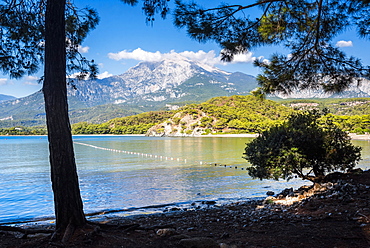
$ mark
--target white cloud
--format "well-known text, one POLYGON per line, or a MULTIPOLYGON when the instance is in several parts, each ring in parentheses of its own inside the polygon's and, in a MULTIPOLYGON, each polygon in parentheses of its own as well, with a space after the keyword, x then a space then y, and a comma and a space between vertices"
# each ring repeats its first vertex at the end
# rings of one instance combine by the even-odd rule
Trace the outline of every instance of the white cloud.
POLYGON ((67 78, 72 79, 78 78, 77 77, 81 74, 77 72, 69 75, 67 75, 67 78))
POLYGON ((28 76, 25 78, 26 80, 35 81, 39 79, 40 78, 33 76, 28 76))
POLYGON ((6 85, 7 83, 7 78, 0 78, 0 85, 6 85))
POLYGON ((158 51, 154 53, 145 51, 140 48, 138 48, 131 52, 124 50, 117 53, 109 53, 108 56, 110 59, 117 60, 131 59, 143 61, 158 61, 162 59, 164 59, 163 58, 162 54, 158 51))
POLYGON ((107 71, 106 71, 102 73, 97 75, 98 80, 99 79, 102 79, 113 76, 113 74, 111 74, 107 71))
MULTIPOLYGON (((108 56, 111 59, 119 61, 118 60, 132 59, 140 61, 147 61, 151 62, 160 61, 164 59, 171 59, 186 58, 194 61, 198 61, 202 63, 211 65, 220 64, 226 64, 225 62, 221 61, 221 57, 216 54, 214 50, 207 52, 200 50, 196 52, 192 51, 186 51, 178 53, 172 50, 168 53, 162 53, 158 51, 156 52, 151 52, 145 51, 140 48, 130 51, 124 50, 117 53, 109 53, 108 56)), ((235 55, 234 60, 230 63, 252 63, 256 58, 252 56, 252 52, 247 52, 247 53, 235 55)))
POLYGON ((38 84, 37 80, 40 78, 33 76, 29 76, 25 77, 26 82, 25 80, 23 83, 23 84, 28 85, 38 85, 38 84))
MULTIPOLYGON (((111 74, 107 71, 106 71, 102 73, 97 75, 97 78, 100 79, 106 78, 114 75, 112 74, 111 74)), ((77 77, 81 74, 77 72, 75 73, 74 73, 70 75, 69 75, 66 77, 70 79, 74 79, 79 78, 77 77)), ((86 80, 90 75, 89 72, 86 76, 86 80)))
POLYGON ((35 86, 39 84, 36 82, 26 81, 22 84, 26 85, 30 85, 35 86))
POLYGON ((78 45, 78 51, 81 53, 88 53, 89 49, 89 47, 87 46, 83 47, 80 45, 78 45))
POLYGON ((336 44, 337 47, 351 47, 353 46, 353 42, 352 41, 348 41, 340 40, 342 41, 338 41, 336 44))
POLYGON ((253 63, 256 58, 256 57, 251 56, 254 54, 251 52, 246 52, 246 53, 234 55, 234 58, 232 62, 230 63, 253 63))
MULTIPOLYGON (((257 58, 259 61, 263 61, 261 62, 267 65, 270 64, 270 60, 264 58, 264 56, 261 56, 257 58)), ((289 59, 291 56, 291 54, 288 54, 287 58, 289 59)))
MULTIPOLYGON (((207 53, 202 50, 197 51, 199 52, 187 51, 185 51, 178 54, 180 55, 187 58, 191 60, 202 62, 202 63, 212 65, 219 64, 223 64, 220 57, 216 55, 215 51, 212 50, 208 52, 207 53)), ((171 54, 175 54, 175 52, 171 50, 171 54)))

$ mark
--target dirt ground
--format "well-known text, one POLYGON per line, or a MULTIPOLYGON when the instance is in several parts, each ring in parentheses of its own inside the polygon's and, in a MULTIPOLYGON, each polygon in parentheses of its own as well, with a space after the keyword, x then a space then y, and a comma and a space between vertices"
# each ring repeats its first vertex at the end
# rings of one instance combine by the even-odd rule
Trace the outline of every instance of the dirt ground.
POLYGON ((99 222, 95 222, 81 230, 77 230, 72 238, 66 243, 51 241, 51 227, 33 227, 39 230, 29 228, 20 232, 15 230, 5 230, 4 225, 0 229, 0 248, 21 247, 84 247, 111 248, 116 247, 139 248, 164 248, 168 247, 199 248, 278 247, 311 247, 335 247, 339 248, 370 247, 370 171, 341 175, 320 186, 315 186, 294 191, 289 189, 285 190, 280 196, 271 196, 262 201, 240 202, 222 206, 209 202, 209 207, 197 210, 183 209, 174 209, 167 213, 125 218, 109 218, 99 222))

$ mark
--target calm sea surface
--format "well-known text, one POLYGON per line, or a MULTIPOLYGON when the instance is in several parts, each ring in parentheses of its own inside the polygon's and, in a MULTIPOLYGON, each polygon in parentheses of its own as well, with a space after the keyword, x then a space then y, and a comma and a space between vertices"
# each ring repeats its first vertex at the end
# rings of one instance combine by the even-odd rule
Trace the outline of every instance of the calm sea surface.
MULTIPOLYGON (((245 144, 252 139, 247 138, 227 137, 215 137, 161 138, 137 136, 74 136, 76 160, 85 212, 90 213, 109 210, 123 210, 114 215, 125 215, 152 212, 157 208, 148 209, 147 206, 170 204, 177 206, 185 206, 192 203, 210 200, 231 201, 265 196, 268 190, 277 192, 287 187, 298 187, 306 183, 300 180, 284 181, 254 180, 249 177, 245 170, 247 163, 242 157, 245 144)), ((12 137, 1 136, 0 144, 0 223, 24 221, 53 216, 53 195, 51 189, 47 136, 16 136, 12 137)), ((365 168, 370 168, 370 141, 352 141, 363 148, 363 159, 358 167, 365 168)))

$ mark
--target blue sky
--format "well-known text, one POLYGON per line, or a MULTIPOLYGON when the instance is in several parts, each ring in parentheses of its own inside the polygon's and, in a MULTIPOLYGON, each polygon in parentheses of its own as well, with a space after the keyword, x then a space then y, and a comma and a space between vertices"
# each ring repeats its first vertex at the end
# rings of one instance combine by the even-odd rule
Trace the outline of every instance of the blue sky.
MULTIPOLYGON (((179 54, 192 59, 196 59, 231 72, 239 71, 247 74, 256 76, 259 72, 252 64, 253 59, 262 57, 268 59, 273 52, 281 52, 280 47, 264 47, 239 56, 234 63, 224 64, 220 62, 218 57, 220 50, 219 46, 213 42, 199 43, 189 38, 185 30, 175 28, 172 23, 172 18, 170 14, 164 21, 158 16, 152 25, 147 25, 140 4, 134 7, 124 4, 118 0, 107 0, 103 1, 93 0, 74 0, 79 7, 90 6, 98 11, 100 18, 100 22, 97 28, 93 30, 82 45, 80 50, 86 58, 93 59, 98 64, 101 78, 124 73, 128 69, 141 61, 154 60, 179 54)), ((40 72, 36 75, 24 77, 20 80, 9 79, 6 75, 0 73, 0 94, 11 95, 17 97, 23 97, 32 94, 43 87, 36 80, 43 74, 40 72)), ((357 38, 356 33, 350 30, 333 40, 349 55, 357 56, 362 59, 364 63, 370 64, 369 45, 368 41, 357 38)), ((201 4, 217 4, 222 1, 213 1, 199 0, 201 4)), ((232 0, 228 3, 237 3, 242 1, 232 0)))

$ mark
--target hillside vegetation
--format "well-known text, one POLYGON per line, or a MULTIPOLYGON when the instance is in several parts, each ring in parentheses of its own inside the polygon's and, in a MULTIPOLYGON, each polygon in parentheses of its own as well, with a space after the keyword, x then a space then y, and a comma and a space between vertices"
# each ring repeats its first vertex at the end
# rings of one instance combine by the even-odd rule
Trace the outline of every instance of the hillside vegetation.
POLYGON ((331 114, 323 118, 327 118, 332 115, 334 121, 339 127, 345 131, 353 133, 362 134, 370 132, 370 99, 368 98, 335 99, 331 98, 327 99, 302 99, 288 100, 278 101, 285 106, 290 107, 296 110, 306 110, 315 109, 322 110, 327 109, 325 110, 331 114))
POLYGON ((182 107, 175 111, 171 111, 149 112, 129 117, 117 118, 102 124, 77 123, 72 126, 74 134, 89 134, 93 133, 104 134, 143 134, 147 132, 149 128, 152 135, 184 135, 214 133, 254 133, 267 128, 273 124, 281 123, 293 110, 270 100, 262 101, 252 96, 233 96, 229 97, 216 97, 200 104, 192 104, 182 107))
MULTIPOLYGON (((213 133, 257 133, 267 129, 273 125, 281 123, 292 113, 300 110, 317 109, 322 110, 326 108, 330 113, 322 118, 327 118, 331 116, 335 123, 341 128, 346 131, 354 133, 362 134, 370 132, 370 98, 344 99, 316 99, 282 100, 278 101, 266 100, 261 100, 252 96, 244 96, 236 95, 229 97, 216 97, 199 104, 189 104, 176 110, 166 111, 153 111, 119 118, 115 118, 100 124, 85 122, 80 122, 72 125, 73 134, 145 134, 159 136, 167 135, 172 136, 199 135, 213 133)), ((26 128, 24 123, 17 123, 17 127, 0 129, 0 134, 5 135, 26 134, 43 134, 46 132, 44 127, 26 128)), ((109 110, 114 110, 122 116, 121 112, 114 108, 108 108, 105 104, 104 108, 108 111, 105 115, 98 115, 102 119, 109 119, 109 114, 109 110)), ((80 114, 85 114, 77 111, 72 114, 76 117, 80 114)), ((97 107, 95 112, 100 113, 97 107)), ((15 123, 14 121, 6 120, 6 121, 15 123)))
POLYGON ((73 134, 145 134, 149 128, 156 124, 164 121, 169 118, 173 115, 173 111, 150 111, 152 112, 147 112, 136 115, 125 117, 119 118, 115 118, 107 122, 100 124, 90 124, 86 122, 77 123, 72 125, 72 130, 73 134))
POLYGON ((193 135, 197 135, 213 133, 256 133, 267 128, 272 125, 280 123, 293 111, 292 109, 281 105, 269 100, 262 101, 254 96, 241 96, 237 95, 229 97, 217 97, 200 104, 192 104, 184 107, 171 118, 164 123, 159 124, 153 127, 149 130, 148 135, 168 135, 172 136, 193 135))
POLYGON ((370 98, 326 98, 322 99, 294 99, 276 100, 285 106, 290 107, 296 109, 304 110, 313 108, 321 110, 326 109, 331 113, 337 115, 370 115, 370 98))

